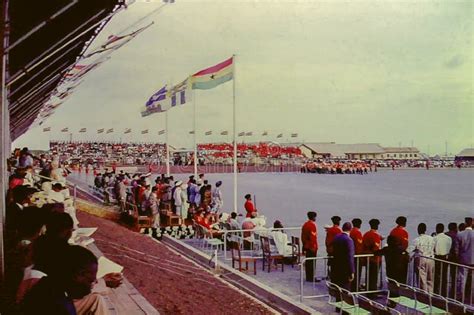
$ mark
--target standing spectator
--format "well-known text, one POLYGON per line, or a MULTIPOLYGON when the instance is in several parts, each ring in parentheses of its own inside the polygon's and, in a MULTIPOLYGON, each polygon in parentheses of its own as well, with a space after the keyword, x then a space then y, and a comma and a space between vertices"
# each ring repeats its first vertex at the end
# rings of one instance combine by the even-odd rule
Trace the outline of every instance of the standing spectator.
POLYGON ((326 249, 328 256, 332 256, 333 254, 333 246, 332 244, 335 237, 339 234, 343 232, 339 226, 340 225, 341 217, 337 216, 332 216, 331 220, 333 224, 334 225, 326 229, 326 239, 325 241, 326 249))
POLYGON ((188 188, 186 183, 183 183, 181 186, 181 190, 180 194, 181 200, 181 210, 179 214, 180 215, 181 215, 183 222, 184 225, 186 220, 188 216, 189 205, 188 201, 187 188, 188 188))
MULTIPOLYGON (((360 255, 364 253, 363 244, 363 236, 360 229, 362 222, 361 218, 353 218, 352 223, 353 227, 350 233, 350 236, 354 243, 355 249, 355 255, 360 255)), ((359 258, 355 258, 356 274, 356 280, 352 282, 352 291, 355 292, 358 290, 357 286, 360 281, 360 276, 363 263, 364 265, 364 260, 359 258)))
MULTIPOLYGON (((364 234, 363 239, 363 245, 365 253, 370 254, 374 254, 378 252, 381 248, 382 238, 378 231, 379 226, 380 222, 378 219, 370 219, 369 224, 371 229, 364 234)), ((368 280, 368 290, 373 291, 377 290, 378 276, 381 261, 379 256, 369 257, 369 264, 367 268, 368 280)))
MULTIPOLYGON (((457 240, 456 253, 459 260, 459 264, 470 266, 474 266, 474 232, 472 228, 473 221, 472 217, 465 217, 465 227, 464 231, 459 232, 457 236, 457 240)), ((472 292, 472 278, 473 274, 472 269, 470 270, 466 268, 459 268, 458 273, 458 289, 457 291, 458 295, 464 295, 464 303, 468 302, 471 296, 472 292)))
POLYGON ((159 206, 159 200, 157 196, 158 187, 154 186, 153 185, 151 192, 151 193, 148 199, 148 202, 151 214, 153 216, 152 231, 152 237, 157 238, 157 229, 160 229, 160 216, 159 209, 158 204, 159 206))
MULTIPOLYGON (((317 256, 318 245, 317 236, 317 227, 316 222, 317 213, 313 211, 309 211, 307 214, 308 220, 309 221, 305 222, 302 228, 301 240, 303 245, 303 253, 305 254, 306 258, 315 257, 317 256)), ((306 281, 312 282, 315 278, 314 279, 315 260, 305 261, 305 267, 306 281)))
POLYGON ((390 235, 394 236, 397 240, 398 244, 400 244, 401 248, 403 251, 407 250, 408 246, 409 235, 405 228, 407 222, 407 218, 403 216, 401 216, 396 219, 396 223, 397 225, 390 233, 390 235))
POLYGON ((245 197, 246 200, 244 205, 246 212, 246 216, 247 218, 252 217, 252 213, 257 212, 257 210, 254 205, 252 201, 251 195, 250 194, 246 194, 245 197))
MULTIPOLYGON (((420 288, 429 292, 433 292, 433 279, 434 263, 432 259, 421 257, 415 257, 415 265, 416 267, 419 285, 420 288)), ((430 257, 434 257, 434 241, 432 236, 426 235, 426 224, 421 222, 418 226, 418 231, 419 237, 414 239, 414 252, 420 256, 430 257)))
POLYGON ((434 250, 435 258, 440 260, 435 260, 434 287, 434 292, 443 296, 447 296, 447 280, 448 264, 442 261, 448 261, 450 249, 452 244, 452 240, 449 236, 444 233, 444 226, 441 222, 436 225, 436 235, 434 238, 434 250))
POLYGON ((337 285, 345 289, 350 290, 350 284, 354 279, 355 268, 354 263, 354 255, 355 251, 353 242, 349 235, 352 225, 349 221, 343 224, 342 230, 343 232, 338 234, 334 239, 332 244, 333 246, 333 261, 331 267, 331 281, 337 285))
MULTIPOLYGON (((451 241, 451 246, 448 257, 449 262, 458 263, 458 259, 456 254, 457 242, 457 227, 458 229, 457 223, 453 222, 452 222, 448 224, 448 232, 446 232, 446 235, 450 237, 452 242, 451 241)), ((456 278, 457 268, 454 266, 450 266, 450 289, 449 296, 450 298, 454 298, 454 294, 456 285, 456 278)))
POLYGON ((175 213, 179 215, 181 215, 182 200, 181 195, 182 190, 181 185, 182 185, 182 181, 177 181, 175 185, 175 190, 174 188, 173 196, 175 208, 175 213))
POLYGON ((215 212, 219 212, 222 210, 223 204, 223 200, 222 193, 220 189, 221 184, 222 186, 222 181, 218 181, 217 183, 216 181, 215 187, 212 192, 212 201, 213 207, 215 210, 215 212))

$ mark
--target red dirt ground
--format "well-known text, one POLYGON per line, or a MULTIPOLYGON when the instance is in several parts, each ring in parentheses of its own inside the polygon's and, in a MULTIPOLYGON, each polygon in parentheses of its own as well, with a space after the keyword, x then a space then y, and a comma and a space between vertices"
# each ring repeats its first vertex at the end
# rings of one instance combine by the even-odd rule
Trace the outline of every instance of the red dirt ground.
POLYGON ((254 301, 237 290, 227 285, 202 268, 195 265, 168 249, 165 245, 156 242, 149 237, 129 230, 114 222, 100 218, 78 211, 78 217, 82 227, 99 227, 93 236, 96 244, 106 257, 124 266, 124 275, 149 302, 162 314, 272 314, 269 309, 254 301))

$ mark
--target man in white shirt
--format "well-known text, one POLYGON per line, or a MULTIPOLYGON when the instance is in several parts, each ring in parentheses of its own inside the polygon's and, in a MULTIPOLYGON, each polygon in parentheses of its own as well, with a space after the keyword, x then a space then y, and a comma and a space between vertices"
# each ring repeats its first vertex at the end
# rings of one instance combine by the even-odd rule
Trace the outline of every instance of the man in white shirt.
MULTIPOLYGON (((417 274, 420 288, 429 292, 433 292, 433 282, 434 260, 421 257, 415 257, 415 267, 417 271, 417 274)), ((418 231, 419 237, 415 238, 414 243, 414 251, 418 256, 433 257, 434 255, 434 242, 433 237, 425 234, 427 229, 425 223, 420 223, 418 226, 418 231)))
POLYGON ((444 233, 444 226, 441 222, 436 225, 436 235, 434 238, 434 253, 437 260, 435 261, 434 286, 434 292, 443 296, 447 296, 447 280, 448 264, 443 262, 448 260, 448 256, 452 245, 452 240, 449 236, 444 233))

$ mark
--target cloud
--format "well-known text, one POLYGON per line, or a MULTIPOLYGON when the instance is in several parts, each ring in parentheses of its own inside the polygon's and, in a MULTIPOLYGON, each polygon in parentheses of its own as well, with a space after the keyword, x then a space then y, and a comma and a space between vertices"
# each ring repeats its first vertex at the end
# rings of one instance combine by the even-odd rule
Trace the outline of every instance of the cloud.
POLYGON ((463 56, 458 54, 457 54, 444 63, 445 67, 450 68, 455 68, 459 67, 464 64, 465 60, 463 56))

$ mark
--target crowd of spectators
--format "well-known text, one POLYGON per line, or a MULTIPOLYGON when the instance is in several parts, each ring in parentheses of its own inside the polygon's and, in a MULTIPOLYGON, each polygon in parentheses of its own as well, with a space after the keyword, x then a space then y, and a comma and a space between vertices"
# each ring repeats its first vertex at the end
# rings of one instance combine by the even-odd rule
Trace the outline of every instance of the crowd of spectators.
MULTIPOLYGON (((76 217, 73 201, 66 186, 65 177, 67 173, 55 158, 50 162, 44 157, 34 157, 28 149, 16 150, 9 160, 11 174, 8 184, 5 230, 4 236, 5 246, 5 280, 2 289, 1 310, 3 314, 108 314, 108 308, 101 294, 90 291, 97 281, 96 276, 99 261, 78 239, 76 233, 79 223, 76 217), (48 173, 49 177, 36 175, 35 166, 42 166, 41 174, 48 173)), ((105 286, 115 288, 123 282, 121 274, 112 273, 98 280, 105 286)))
MULTIPOLYGON (((458 224, 454 222, 449 223, 447 232, 443 223, 438 223, 432 234, 428 233, 426 224, 421 222, 418 226, 418 236, 411 241, 408 233, 405 228, 407 223, 406 217, 401 216, 396 219, 396 225, 387 237, 387 245, 382 248, 382 241, 386 238, 379 234, 378 229, 381 222, 377 219, 372 219, 368 222, 370 228, 365 233, 361 233, 362 219, 356 218, 341 225, 341 217, 333 215, 332 220, 333 226, 325 226, 326 232, 325 242, 327 255, 333 258, 329 259, 330 277, 332 282, 348 290, 359 291, 360 277, 362 268, 366 268, 367 286, 367 291, 376 291, 381 263, 380 256, 385 256, 386 268, 386 276, 401 283, 407 283, 408 264, 412 255, 415 273, 414 285, 428 292, 433 292, 440 295, 466 301, 472 296, 472 278, 474 271, 474 240, 473 217, 466 217, 465 222, 458 224), (368 259, 362 258, 357 262, 355 255, 374 254, 368 259), (453 263, 461 265, 456 267, 453 263), (358 265, 360 270, 355 270, 358 265)), ((308 212, 308 221, 303 225, 301 238, 306 257, 316 257, 318 249, 318 238, 315 212, 308 212)), ((307 281, 315 281, 314 274, 314 261, 308 260, 305 266, 307 281)), ((396 296, 397 292, 391 292, 391 296, 396 296)))

